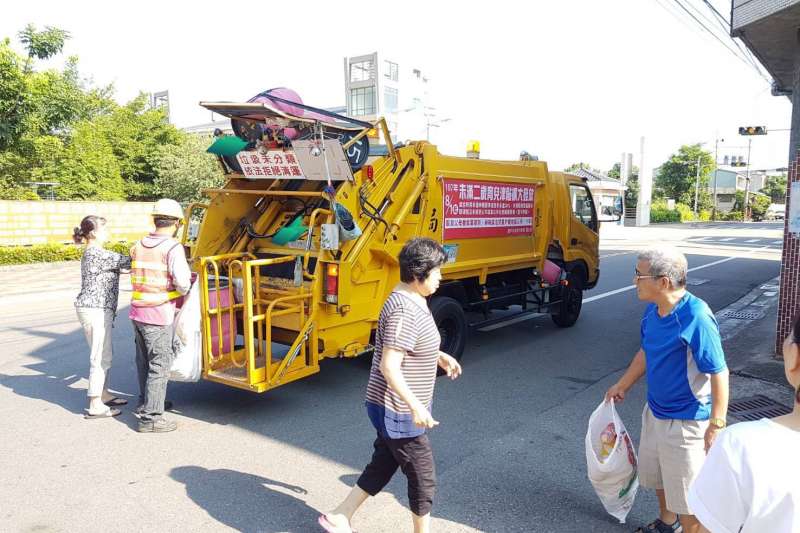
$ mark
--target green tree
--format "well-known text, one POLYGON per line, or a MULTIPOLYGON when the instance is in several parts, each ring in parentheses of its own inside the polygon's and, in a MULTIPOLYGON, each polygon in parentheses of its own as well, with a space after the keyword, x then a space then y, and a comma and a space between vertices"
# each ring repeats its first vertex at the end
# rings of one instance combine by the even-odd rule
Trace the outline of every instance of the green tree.
POLYGON ((10 40, 6 38, 0 42, 0 150, 9 149, 23 133, 25 117, 29 113, 31 104, 29 97, 28 85, 23 70, 22 58, 11 48, 10 40))
MULTIPOLYGON (((763 219, 771 203, 770 197, 763 195, 750 193, 748 200, 751 216, 755 221, 763 220, 763 219)), ((734 204, 732 210, 733 212, 744 213, 744 199, 745 195, 744 191, 739 190, 736 193, 734 204)))
POLYGON ((34 70, 33 59, 46 59, 60 52, 68 34, 54 27, 38 33, 33 26, 29 26, 19 35, 28 52, 27 61, 13 50, 9 39, 0 40, 0 198, 17 199, 38 197, 26 185, 31 181, 56 181, 55 162, 59 161, 70 138, 72 125, 78 121, 94 118, 116 105, 111 98, 112 87, 90 88, 79 76, 76 57, 69 58, 62 70, 48 70, 40 72, 34 70))
POLYGON ((125 182, 127 198, 133 200, 152 200, 158 195, 153 186, 156 174, 152 164, 154 154, 163 146, 180 144, 182 138, 180 130, 168 123, 164 111, 160 109, 147 109, 147 95, 141 94, 124 106, 118 106, 112 112, 97 118, 94 122, 96 128, 107 138, 118 161, 121 174, 125 182))
POLYGON ((222 170, 216 158, 204 151, 214 141, 211 137, 183 134, 180 144, 164 145, 155 150, 150 161, 152 167, 156 174, 154 182, 154 190, 160 196, 174 199, 180 202, 189 202, 201 200, 203 196, 201 192, 202 188, 213 188, 221 186, 225 180, 222 170))
POLYGON ((671 156, 669 160, 661 165, 655 179, 655 186, 664 197, 673 198, 682 203, 694 208, 695 198, 696 179, 698 167, 698 158, 700 165, 700 173, 698 201, 698 210, 710 208, 712 203, 708 191, 708 185, 714 166, 713 156, 709 151, 703 150, 701 144, 682 145, 677 152, 671 156))
POLYGON ((48 26, 42 31, 37 31, 33 24, 28 24, 18 35, 20 41, 25 47, 28 52, 28 59, 25 70, 29 71, 32 59, 35 57, 41 60, 48 59, 62 52, 65 42, 69 37, 69 33, 61 29, 48 26))
POLYGON ((49 174, 60 184, 56 189, 57 199, 104 200, 125 200, 125 184, 122 178, 119 164, 109 141, 90 121, 83 121, 75 125, 67 145, 60 154, 51 161, 53 174, 49 174))
POLYGON ((156 196, 154 182, 157 175, 152 165, 155 152, 164 146, 175 145, 181 142, 181 132, 169 124, 162 110, 149 109, 146 96, 142 94, 122 107, 113 101, 113 86, 95 87, 80 77, 77 58, 70 56, 62 70, 36 71, 35 60, 48 58, 60 53, 69 34, 51 26, 40 32, 30 24, 18 35, 27 52, 27 57, 18 54, 12 49, 9 38, 0 42, 0 198, 36 197, 25 185, 32 181, 56 181, 60 183, 57 194, 60 199, 130 199, 149 200, 156 196))
POLYGON ((764 187, 760 191, 770 197, 772 203, 784 204, 786 199, 787 187, 787 174, 782 174, 784 175, 768 177, 764 187))

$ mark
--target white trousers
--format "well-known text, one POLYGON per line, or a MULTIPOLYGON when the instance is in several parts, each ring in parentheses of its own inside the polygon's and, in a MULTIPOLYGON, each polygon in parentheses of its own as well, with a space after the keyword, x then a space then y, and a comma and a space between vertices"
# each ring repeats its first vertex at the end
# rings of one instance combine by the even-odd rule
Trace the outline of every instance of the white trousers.
POLYGON ((110 369, 112 362, 112 331, 115 312, 109 309, 95 308, 76 308, 78 318, 86 336, 90 349, 90 358, 89 382, 87 394, 90 397, 97 397, 102 395, 103 391, 107 389, 109 384, 110 369))

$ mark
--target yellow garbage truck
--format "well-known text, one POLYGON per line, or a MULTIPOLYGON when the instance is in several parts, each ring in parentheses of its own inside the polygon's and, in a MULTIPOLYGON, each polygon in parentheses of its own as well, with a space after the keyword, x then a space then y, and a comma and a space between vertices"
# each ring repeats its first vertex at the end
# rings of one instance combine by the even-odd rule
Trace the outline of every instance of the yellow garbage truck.
POLYGON ((533 160, 497 161, 443 155, 428 141, 394 145, 384 120, 366 124, 278 97, 243 103, 200 103, 208 109, 231 118, 236 136, 219 136, 210 150, 218 155, 227 173, 224 187, 204 190, 210 202, 188 206, 186 220, 200 222, 196 234, 185 242, 200 283, 202 332, 203 378, 260 393, 319 372, 322 358, 354 357, 370 352, 382 303, 399 280, 398 251, 414 237, 429 237, 443 244, 449 259, 442 269, 443 281, 428 303, 442 336, 442 350, 460 359, 470 330, 527 313, 548 313, 557 327, 572 327, 580 314, 583 291, 595 287, 599 278, 598 218, 588 184, 579 177, 549 170, 545 162, 533 160), (368 139, 378 135, 385 139, 384 154, 369 153, 368 139))

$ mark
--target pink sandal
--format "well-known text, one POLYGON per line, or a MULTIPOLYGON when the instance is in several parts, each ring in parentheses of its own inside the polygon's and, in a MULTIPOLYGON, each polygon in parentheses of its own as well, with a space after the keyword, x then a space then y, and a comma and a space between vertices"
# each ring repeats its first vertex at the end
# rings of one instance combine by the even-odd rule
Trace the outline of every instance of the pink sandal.
POLYGON ((347 526, 338 526, 334 524, 327 518, 327 514, 322 514, 318 519, 319 525, 328 533, 356 533, 351 527, 347 526))

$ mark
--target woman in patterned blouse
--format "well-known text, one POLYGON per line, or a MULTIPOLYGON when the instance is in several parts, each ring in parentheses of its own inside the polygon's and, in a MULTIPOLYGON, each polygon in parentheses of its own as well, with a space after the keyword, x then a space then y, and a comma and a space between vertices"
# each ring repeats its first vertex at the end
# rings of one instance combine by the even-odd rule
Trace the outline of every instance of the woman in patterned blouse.
POLYGON ((127 404, 127 400, 113 396, 109 391, 109 372, 112 360, 112 331, 118 300, 120 269, 130 269, 130 258, 102 248, 109 236, 105 218, 95 216, 86 216, 78 227, 74 228, 74 239, 77 245, 86 242, 87 246, 81 260, 81 290, 75 301, 76 312, 90 347, 90 366, 88 391, 89 405, 85 415, 86 419, 105 418, 119 415, 120 411, 117 407, 127 404))

